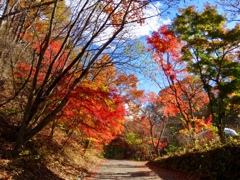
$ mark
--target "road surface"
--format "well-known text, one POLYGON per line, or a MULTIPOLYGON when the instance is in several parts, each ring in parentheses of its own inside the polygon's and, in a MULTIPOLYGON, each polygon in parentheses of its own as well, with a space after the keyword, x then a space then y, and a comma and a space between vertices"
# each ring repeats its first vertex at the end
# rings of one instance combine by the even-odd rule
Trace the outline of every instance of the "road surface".
POLYGON ((156 173, 147 166, 146 165, 147 162, 139 161, 119 160, 106 160, 100 166, 96 168, 83 179, 86 180, 102 180, 100 179, 109 180, 127 180, 131 179, 140 180, 148 179, 149 180, 153 179, 158 180, 175 180, 175 178, 170 177, 166 174, 156 173))

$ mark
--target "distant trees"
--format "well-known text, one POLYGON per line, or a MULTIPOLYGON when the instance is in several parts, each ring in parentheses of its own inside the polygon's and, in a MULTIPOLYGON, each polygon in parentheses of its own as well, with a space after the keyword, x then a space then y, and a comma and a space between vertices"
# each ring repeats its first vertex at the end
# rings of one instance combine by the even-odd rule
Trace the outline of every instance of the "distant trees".
POLYGON ((160 151, 168 145, 167 138, 165 131, 169 121, 169 116, 165 115, 163 110, 164 105, 160 100, 159 102, 158 96, 154 93, 149 93, 146 97, 146 101, 141 109, 141 113, 142 121, 145 121, 146 130, 148 133, 150 143, 151 147, 151 154, 161 156, 161 155, 160 151))

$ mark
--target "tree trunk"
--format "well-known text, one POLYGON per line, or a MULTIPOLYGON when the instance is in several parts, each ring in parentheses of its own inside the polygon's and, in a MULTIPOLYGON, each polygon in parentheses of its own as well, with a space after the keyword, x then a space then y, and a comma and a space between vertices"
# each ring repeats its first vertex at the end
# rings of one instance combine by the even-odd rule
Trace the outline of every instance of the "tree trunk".
POLYGON ((220 124, 217 126, 218 130, 218 134, 220 138, 221 143, 224 144, 226 143, 226 139, 224 131, 224 126, 223 128, 222 124, 220 124))

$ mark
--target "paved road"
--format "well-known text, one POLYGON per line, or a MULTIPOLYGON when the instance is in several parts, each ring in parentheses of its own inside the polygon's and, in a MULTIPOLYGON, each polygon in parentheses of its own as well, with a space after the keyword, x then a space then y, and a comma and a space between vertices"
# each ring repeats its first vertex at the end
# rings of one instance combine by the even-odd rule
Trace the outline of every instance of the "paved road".
POLYGON ((102 165, 91 172, 88 176, 83 179, 86 180, 102 180, 100 179, 109 180, 113 179, 116 180, 127 180, 131 179, 140 180, 148 179, 149 180, 154 179, 159 180, 163 179, 164 180, 172 180, 174 179, 170 178, 163 174, 164 175, 159 175, 159 173, 157 174, 144 164, 148 163, 146 162, 133 161, 123 160, 106 160, 102 165))

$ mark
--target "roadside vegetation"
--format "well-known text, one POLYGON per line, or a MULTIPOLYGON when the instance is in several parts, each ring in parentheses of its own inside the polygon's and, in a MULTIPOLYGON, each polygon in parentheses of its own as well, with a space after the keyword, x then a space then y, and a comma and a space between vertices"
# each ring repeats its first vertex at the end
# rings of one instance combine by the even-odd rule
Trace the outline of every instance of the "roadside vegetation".
POLYGON ((105 158, 141 160, 151 161, 152 164, 172 170, 212 179, 223 177, 227 179, 240 178, 238 172, 239 166, 240 98, 240 30, 238 1, 216 0, 218 7, 208 3, 199 8, 186 1, 186 7, 179 10, 169 25, 161 25, 147 36, 138 38, 134 32, 150 19, 158 16, 163 17, 169 10, 178 8, 180 0, 162 0, 160 5, 154 1, 124 0, 63 1, 57 0, 28 1, 22 0, 3 0, 0 4, 0 152, 0 179, 73 179, 80 178, 105 158), (154 92, 139 88, 139 84, 146 80, 154 85, 154 92), (148 14, 156 10, 156 15, 148 14))
POLYGON ((192 177, 192 179, 238 179, 240 176, 239 168, 240 166, 240 160, 239 162, 240 157, 239 152, 240 154, 240 147, 239 143, 231 143, 206 150, 196 151, 189 152, 177 155, 177 154, 171 156, 167 156, 163 158, 158 158, 148 163, 148 166, 155 166, 182 173, 184 178, 184 174, 188 175, 188 177, 192 177))
POLYGON ((56 127, 56 134, 53 138, 49 138, 46 134, 50 133, 51 128, 46 128, 43 132, 27 143, 18 157, 10 158, 8 155, 9 150, 13 148, 14 144, 14 137, 16 134, 12 127, 5 123, 6 119, 4 121, 1 117, 0 128, 0 141, 1 145, 0 152, 1 159, 0 160, 0 179, 4 179, 8 180, 13 179, 23 180, 28 179, 37 179, 35 180, 44 179, 49 180, 72 179, 72 180, 83 177, 98 164, 104 159, 101 156, 101 151, 99 151, 97 146, 92 146, 91 142, 87 140, 83 140, 80 138, 80 134, 76 133, 69 135, 59 126, 56 127))

